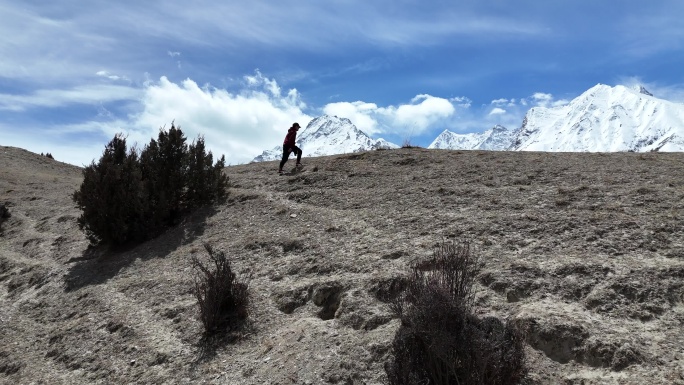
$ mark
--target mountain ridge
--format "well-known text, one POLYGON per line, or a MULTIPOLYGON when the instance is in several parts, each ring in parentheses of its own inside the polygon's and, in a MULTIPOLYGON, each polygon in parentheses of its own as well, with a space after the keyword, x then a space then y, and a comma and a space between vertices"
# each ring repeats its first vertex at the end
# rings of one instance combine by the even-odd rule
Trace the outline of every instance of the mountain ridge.
POLYGON ((629 151, 636 152, 659 151, 684 151, 684 106, 655 97, 642 86, 631 88, 619 85, 614 87, 598 84, 563 106, 549 108, 537 107, 530 109, 524 118, 522 126, 517 130, 515 142, 510 149, 521 151, 584 152, 608 152, 629 151))
POLYGON ((486 150, 499 151, 506 150, 510 145, 514 131, 510 130, 501 125, 497 125, 481 133, 457 134, 445 129, 427 148, 432 149, 475 150, 486 150))
MULTIPOLYGON (((613 87, 603 84, 597 84, 566 104, 553 107, 533 107, 525 114, 520 127, 511 130, 499 124, 483 132, 461 134, 445 129, 428 145, 428 149, 511 151, 586 152, 646 152, 653 151, 676 152, 684 151, 684 105, 658 98, 641 85, 630 87, 619 85, 613 87)), ((298 138, 298 144, 304 151, 304 156, 319 156, 371 150, 381 148, 398 148, 399 146, 381 139, 373 139, 361 131, 347 118, 324 115, 312 120, 298 138)), ((253 161, 277 160, 281 158, 282 150, 280 146, 256 156, 253 161)))
MULTIPOLYGON (((305 128, 298 133, 296 143, 302 149, 304 157, 321 156, 382 149, 398 148, 399 146, 382 139, 373 139, 355 126, 348 118, 342 118, 335 116, 323 115, 310 121, 305 128)), ((252 160, 254 162, 279 160, 282 156, 282 146, 278 146, 270 150, 267 150, 252 160)))

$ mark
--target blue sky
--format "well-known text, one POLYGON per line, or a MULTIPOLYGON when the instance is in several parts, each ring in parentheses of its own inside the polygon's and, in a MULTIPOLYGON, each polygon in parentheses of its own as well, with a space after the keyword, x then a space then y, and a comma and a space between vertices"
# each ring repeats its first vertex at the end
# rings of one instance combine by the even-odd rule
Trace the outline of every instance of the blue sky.
POLYGON ((382 137, 401 145, 405 140, 425 147, 444 129, 462 133, 483 131, 496 124, 517 129, 529 107, 562 105, 598 83, 613 85, 642 83, 657 97, 684 103, 684 1, 678 0, 631 1, 585 0, 564 1, 518 0, 411 1, 404 0, 156 1, 75 1, 0 0, 0 144, 53 154, 56 159, 81 166, 99 158, 106 143, 120 131, 142 146, 175 119, 190 139, 202 134, 215 155, 224 154, 230 164, 247 162, 264 150, 281 144, 287 128, 295 121, 303 125, 325 113, 349 118, 372 137, 382 137))

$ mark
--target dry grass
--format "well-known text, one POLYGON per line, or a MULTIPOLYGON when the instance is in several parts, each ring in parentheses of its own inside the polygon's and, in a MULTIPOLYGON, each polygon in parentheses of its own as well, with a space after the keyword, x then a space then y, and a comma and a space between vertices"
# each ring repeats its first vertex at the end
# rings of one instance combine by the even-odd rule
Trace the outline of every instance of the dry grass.
POLYGON ((226 167, 231 183, 230 200, 211 209, 199 210, 159 237, 118 253, 90 247, 75 221, 79 214, 69 199, 81 182, 81 169, 20 150, 2 147, 0 153, 0 199, 11 211, 0 238, 0 367, 11 368, 0 375, 0 383, 160 383, 193 382, 254 384, 271 383, 384 383, 387 379, 383 366, 390 358, 392 341, 400 323, 383 300, 406 286, 409 266, 429 259, 441 240, 469 239, 482 264, 474 288, 473 313, 480 319, 492 317, 525 326, 530 383, 681 383, 684 310, 684 231, 680 223, 684 215, 684 156, 680 154, 576 154, 508 153, 399 149, 307 159, 307 169, 290 176, 277 176, 277 162, 226 167), (253 272, 250 314, 253 326, 238 343, 218 347, 212 356, 200 355, 203 327, 192 288, 192 251, 199 253, 206 242, 230 255, 234 273, 253 272), (272 348, 264 353, 265 340, 272 348))

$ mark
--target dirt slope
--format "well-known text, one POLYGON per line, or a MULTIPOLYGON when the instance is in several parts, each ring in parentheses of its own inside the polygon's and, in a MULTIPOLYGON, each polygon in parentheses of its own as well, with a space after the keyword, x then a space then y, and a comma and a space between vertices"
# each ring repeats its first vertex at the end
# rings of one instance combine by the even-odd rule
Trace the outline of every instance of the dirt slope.
POLYGON ((79 213, 70 198, 81 182, 80 169, 17 148, 0 147, 0 202, 8 205, 12 216, 0 226, 0 383, 52 383, 383 384, 384 366, 397 322, 379 298, 399 290, 411 261, 429 257, 435 245, 443 240, 470 240, 483 265, 477 289, 478 313, 517 320, 526 327, 531 383, 684 384, 684 243, 683 238, 684 154, 566 154, 499 152, 465 152, 413 149, 389 150, 308 159, 303 172, 278 177, 274 161, 226 168, 232 184, 228 203, 198 211, 163 236, 118 254, 89 246, 75 223, 79 213), (191 255, 202 255, 205 241, 233 256, 238 271, 252 273, 252 325, 220 344, 201 344, 196 304, 190 290, 192 284, 191 255))

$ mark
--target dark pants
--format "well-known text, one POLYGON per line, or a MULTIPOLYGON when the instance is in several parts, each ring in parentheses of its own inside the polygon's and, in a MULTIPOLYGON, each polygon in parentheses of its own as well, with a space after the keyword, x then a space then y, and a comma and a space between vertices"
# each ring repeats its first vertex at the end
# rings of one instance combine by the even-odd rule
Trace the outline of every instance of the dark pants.
POLYGON ((301 160, 302 152, 302 150, 298 147, 294 145, 290 146, 284 145, 283 148, 283 154, 279 169, 282 170, 289 157, 290 153, 293 152, 297 155, 297 164, 299 164, 301 160))

